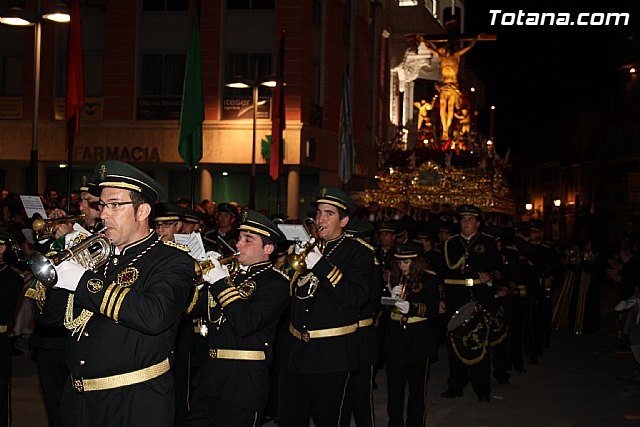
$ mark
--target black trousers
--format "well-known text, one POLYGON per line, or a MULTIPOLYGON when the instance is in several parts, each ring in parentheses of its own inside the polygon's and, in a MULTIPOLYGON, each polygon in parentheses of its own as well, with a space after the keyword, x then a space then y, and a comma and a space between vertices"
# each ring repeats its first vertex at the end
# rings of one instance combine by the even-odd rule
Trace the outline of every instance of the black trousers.
POLYGON ((64 350, 37 348, 36 358, 37 360, 37 370, 39 379, 44 395, 48 421, 50 427, 57 427, 61 426, 61 414, 60 403, 65 384, 69 377, 69 371, 66 364, 64 350))
POLYGON ((524 370, 523 350, 524 328, 526 313, 524 307, 519 307, 517 311, 512 318, 509 325, 509 332, 508 336, 509 348, 509 360, 510 358, 509 366, 520 372, 524 370))
POLYGON ((196 389, 192 399, 191 410, 188 419, 188 426, 193 427, 255 427, 260 425, 260 416, 259 412, 240 407, 231 403, 215 399, 208 398, 196 389))
POLYGON ((491 348, 491 358, 493 366, 493 376, 498 382, 503 384, 508 382, 509 378, 509 374, 508 371, 510 367, 509 346, 508 335, 502 341, 491 348))
POLYGON ((470 379, 475 393, 480 397, 490 396, 490 375, 491 371, 490 352, 487 353, 480 362, 472 365, 468 365, 462 362, 456 355, 449 341, 448 347, 449 349, 449 372, 448 385, 449 391, 462 393, 465 386, 470 379))
POLYGON ((355 372, 350 375, 345 398, 340 425, 343 427, 349 427, 352 416, 353 415, 357 427, 373 427, 375 424, 375 418, 372 399, 372 383, 373 365, 362 366, 359 371, 355 372))
POLYGON ((281 367, 279 379, 278 410, 278 427, 295 427, 308 426, 312 417, 317 427, 335 427, 339 425, 342 407, 344 400, 349 376, 349 372, 342 372, 311 374, 301 374, 290 370, 285 367, 281 367))
POLYGON ((421 427, 425 426, 426 420, 426 387, 429 358, 420 360, 405 362, 398 362, 392 361, 387 363, 386 369, 387 377, 387 413, 389 417, 388 427, 404 427, 404 406, 405 386, 408 382, 409 388, 409 392, 407 404, 407 408, 406 427, 421 427))
POLYGON ((12 358, 11 360, 12 344, 11 340, 7 335, 7 333, 0 333, 0 425, 5 426, 10 426, 10 388, 11 368, 12 358))

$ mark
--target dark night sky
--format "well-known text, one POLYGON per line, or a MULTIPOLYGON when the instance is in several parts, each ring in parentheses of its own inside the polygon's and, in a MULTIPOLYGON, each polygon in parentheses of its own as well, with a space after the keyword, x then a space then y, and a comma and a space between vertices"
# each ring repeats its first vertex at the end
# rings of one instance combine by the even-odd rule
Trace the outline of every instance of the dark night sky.
MULTIPOLYGON (((623 64, 640 59, 640 0, 579 1, 565 0, 548 1, 516 0, 466 0, 466 34, 497 33, 498 39, 494 42, 479 42, 466 56, 467 63, 486 84, 486 102, 497 106, 495 121, 495 133, 498 150, 504 151, 508 145, 515 156, 534 156, 540 159, 554 159, 554 146, 559 143, 557 131, 566 120, 608 102, 607 94, 619 85, 624 72, 618 68, 623 64), (498 9, 508 12, 571 12, 573 16, 585 12, 630 12, 629 27, 602 26, 491 26, 490 9, 498 9)), ((480 129, 488 127, 485 113, 485 121, 480 120, 480 129)))

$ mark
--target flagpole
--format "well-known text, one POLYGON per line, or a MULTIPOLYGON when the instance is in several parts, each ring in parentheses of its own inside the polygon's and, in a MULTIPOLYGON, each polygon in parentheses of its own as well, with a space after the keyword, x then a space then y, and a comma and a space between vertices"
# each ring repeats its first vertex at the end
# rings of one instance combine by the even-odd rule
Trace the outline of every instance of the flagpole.
POLYGON ((68 142, 67 161, 67 202, 66 207, 67 215, 71 215, 71 200, 72 164, 73 156, 72 156, 74 140, 75 123, 78 117, 74 115, 67 123, 68 142))
POLYGON ((195 207, 195 189, 196 171, 196 167, 192 167, 190 168, 191 174, 191 193, 190 197, 191 201, 191 209, 193 210, 195 207))

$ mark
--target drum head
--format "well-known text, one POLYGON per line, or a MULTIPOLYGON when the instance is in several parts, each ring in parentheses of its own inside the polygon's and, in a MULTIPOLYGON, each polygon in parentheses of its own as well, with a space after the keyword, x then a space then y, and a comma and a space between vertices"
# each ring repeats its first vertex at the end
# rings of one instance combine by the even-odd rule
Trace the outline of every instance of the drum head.
POLYGON ((452 332, 471 319, 477 311, 476 303, 472 301, 459 308, 449 321, 447 327, 447 332, 452 332))

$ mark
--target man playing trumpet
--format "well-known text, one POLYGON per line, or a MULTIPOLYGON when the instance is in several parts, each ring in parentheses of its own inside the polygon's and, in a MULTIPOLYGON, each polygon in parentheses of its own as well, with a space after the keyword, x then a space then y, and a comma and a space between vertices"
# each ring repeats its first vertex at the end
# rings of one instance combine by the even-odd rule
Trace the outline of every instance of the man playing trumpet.
POLYGON ((288 303, 288 285, 285 276, 273 267, 272 260, 278 244, 286 239, 278 227, 261 214, 252 210, 242 212, 242 224, 239 228, 239 239, 237 243, 237 259, 241 266, 239 273, 230 279, 228 268, 219 262, 220 254, 213 252, 206 253, 214 267, 205 272, 203 277, 207 283, 207 292, 202 292, 196 311, 201 307, 205 308, 209 323, 208 340, 208 361, 197 377, 189 426, 258 426, 261 412, 266 404, 270 386, 268 365, 273 357, 273 345, 278 320, 288 303))
POLYGON ((309 425, 310 416, 318 427, 338 425, 350 371, 358 371, 359 357, 358 340, 355 333, 358 329, 360 308, 368 302, 374 269, 374 252, 360 242, 346 235, 344 231, 355 208, 355 204, 347 194, 336 188, 321 188, 320 196, 315 201, 318 238, 327 243, 322 252, 317 246, 306 255, 306 268, 292 286, 291 319, 288 338, 284 343, 282 366, 279 378, 279 427, 296 427, 309 425))
POLYGON ((58 289, 48 289, 42 319, 53 324, 63 324, 71 332, 66 344, 66 361, 71 374, 63 392, 61 404, 62 426, 129 425, 173 426, 174 413, 174 383, 170 365, 179 316, 184 312, 192 285, 194 262, 185 252, 162 243, 156 233, 150 230, 149 222, 154 204, 161 190, 159 184, 138 169, 126 163, 108 160, 97 164, 95 171, 99 184, 91 191, 99 197, 99 206, 106 236, 115 248, 105 263, 94 270, 88 270, 70 259, 56 266, 58 289))

